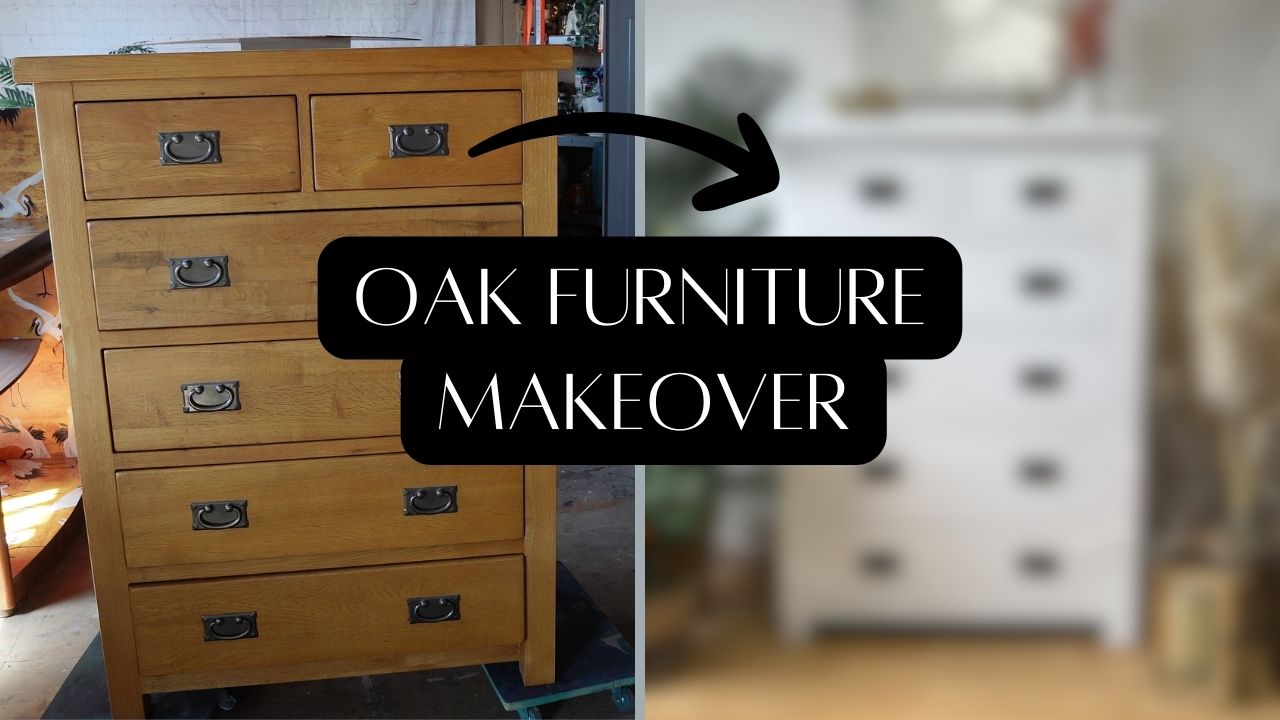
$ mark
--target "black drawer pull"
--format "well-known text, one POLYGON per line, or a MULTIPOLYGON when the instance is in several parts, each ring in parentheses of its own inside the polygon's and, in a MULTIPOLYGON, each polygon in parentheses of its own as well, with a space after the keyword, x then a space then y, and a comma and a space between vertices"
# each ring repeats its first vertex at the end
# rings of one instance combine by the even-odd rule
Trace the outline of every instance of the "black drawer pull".
POLYGON ((207 381, 209 382, 182 384, 181 388, 183 395, 183 413, 230 411, 240 409, 238 381, 207 381), (206 391, 212 396, 210 402, 201 402, 201 398, 205 397, 206 391))
POLYGON ((1029 484, 1041 486, 1053 484, 1060 478, 1060 468, 1056 461, 1045 458, 1032 458, 1022 462, 1020 470, 1021 477, 1029 484))
POLYGON ((882 579, 892 577, 898 574, 901 568, 901 563, 896 553, 888 550, 873 550, 864 554, 861 559, 861 569, 863 574, 867 576, 882 579))
POLYGON ((180 258, 168 258, 170 272, 170 289, 179 290, 229 286, 228 257, 224 255, 180 258), (200 268, 193 273, 193 268, 200 268))
POLYGON ((403 488, 403 510, 405 515, 432 515, 457 512, 457 486, 440 486, 437 487, 403 488))
POLYGON ((223 162, 220 153, 220 133, 216 130, 160 132, 158 136, 160 146, 160 160, 162 165, 215 164, 223 162))
POLYGON ((258 637, 257 620, 257 612, 242 612, 238 613, 202 616, 205 641, 227 641, 258 637))
POLYGON ((882 458, 874 461, 866 466, 863 471, 865 476, 868 481, 876 483, 887 483, 896 479, 899 475, 899 465, 897 461, 891 458, 882 458))
POLYGON ((249 523, 247 515, 247 500, 195 502, 190 504, 192 516, 192 528, 197 531, 206 530, 220 530, 249 527, 249 523))
POLYGON ((407 602, 408 606, 408 620, 410 624, 429 623, 435 623, 460 620, 460 595, 409 598, 407 602))
POLYGON ((1023 277, 1023 288, 1026 293, 1034 297, 1048 297, 1060 295, 1065 287, 1065 280, 1060 272, 1049 269, 1039 269, 1027 271, 1023 277))
POLYGON ((389 158, 413 157, 442 156, 449 156, 448 138, 449 124, 417 124, 413 125, 388 125, 389 139, 389 158))
POLYGON ((1029 390, 1040 392, 1051 391, 1060 387, 1063 381, 1062 374, 1058 368, 1045 365, 1034 365, 1023 369, 1021 376, 1022 384, 1029 390))
POLYGON ((1024 187, 1024 197, 1027 203, 1034 206, 1045 207, 1061 204, 1065 200, 1067 192, 1066 186, 1061 180, 1054 178, 1033 178, 1028 181, 1024 187))
POLYGON ((874 176, 863 179, 860 188, 861 195, 866 202, 870 204, 889 205, 898 203, 902 199, 903 191, 900 182, 895 178, 884 176, 874 176))
POLYGON ((906 372, 899 364, 887 364, 885 377, 886 389, 899 389, 905 384, 906 378, 906 372))
POLYGON ((1059 574, 1061 567, 1060 561, 1055 553, 1044 551, 1030 551, 1023 554, 1019 561, 1019 568, 1021 573, 1029 578, 1041 580, 1051 578, 1059 574))

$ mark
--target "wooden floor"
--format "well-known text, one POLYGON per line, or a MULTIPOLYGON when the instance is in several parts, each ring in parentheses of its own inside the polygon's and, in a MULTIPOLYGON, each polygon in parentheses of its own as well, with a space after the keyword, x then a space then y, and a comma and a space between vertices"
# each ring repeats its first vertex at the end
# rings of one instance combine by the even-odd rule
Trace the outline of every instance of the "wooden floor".
POLYGON ((706 657, 695 659, 663 679, 650 672, 646 704, 647 716, 656 720, 693 720, 710 717, 905 720, 1215 720, 1280 718, 1280 699, 1229 709, 1159 685, 1140 653, 1110 653, 1086 638, 997 638, 829 638, 805 649, 780 647, 767 640, 741 640, 706 657))

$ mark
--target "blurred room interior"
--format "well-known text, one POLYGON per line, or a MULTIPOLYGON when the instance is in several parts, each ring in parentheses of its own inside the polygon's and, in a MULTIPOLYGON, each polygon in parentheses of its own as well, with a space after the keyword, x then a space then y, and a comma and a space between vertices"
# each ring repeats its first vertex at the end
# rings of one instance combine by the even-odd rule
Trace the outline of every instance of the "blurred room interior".
POLYGON ((878 460, 864 467, 648 466, 646 501, 648 711, 652 717, 1119 718, 1280 717, 1276 512, 1280 507, 1280 101, 1280 4, 1265 0, 824 0, 788 5, 754 0, 650 1, 645 12, 645 111, 734 137, 738 111, 760 118, 783 171, 778 192, 719 213, 698 215, 686 199, 717 171, 690 154, 648 143, 647 226, 650 235, 941 235, 959 248, 965 263, 965 336, 957 350, 942 361, 889 361, 889 442, 878 460))

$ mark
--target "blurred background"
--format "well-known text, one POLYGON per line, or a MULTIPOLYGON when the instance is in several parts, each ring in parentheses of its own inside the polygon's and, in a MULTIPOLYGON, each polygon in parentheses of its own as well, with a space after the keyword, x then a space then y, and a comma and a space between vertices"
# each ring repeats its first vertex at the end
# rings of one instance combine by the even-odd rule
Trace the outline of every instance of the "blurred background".
POLYGON ((654 719, 707 717, 1042 718, 1280 718, 1280 536, 1280 94, 1280 3, 1269 0, 817 0, 802 3, 648 0, 644 38, 645 111, 738 138, 735 115, 746 111, 762 122, 782 169, 777 192, 717 213, 696 214, 688 198, 724 173, 690 153, 646 142, 648 233, 673 235, 937 235, 957 245, 965 262, 965 336, 956 352, 939 361, 888 361, 889 442, 879 459, 863 467, 648 466, 646 498, 647 711, 654 719))

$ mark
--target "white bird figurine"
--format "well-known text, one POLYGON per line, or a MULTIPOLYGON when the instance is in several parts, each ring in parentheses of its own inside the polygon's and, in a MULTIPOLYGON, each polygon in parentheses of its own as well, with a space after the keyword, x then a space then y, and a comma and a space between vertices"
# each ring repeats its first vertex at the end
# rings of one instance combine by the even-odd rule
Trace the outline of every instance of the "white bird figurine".
POLYGON ((20 182, 10 190, 0 195, 0 218, 7 218, 21 216, 31 216, 34 206, 29 196, 23 194, 26 189, 43 181, 43 169, 33 175, 20 182))
POLYGON ((41 307, 22 298, 9 288, 8 293, 13 302, 20 307, 35 313, 37 317, 33 319, 30 327, 36 334, 53 345, 55 349, 63 343, 63 335, 60 314, 56 316, 41 307))

